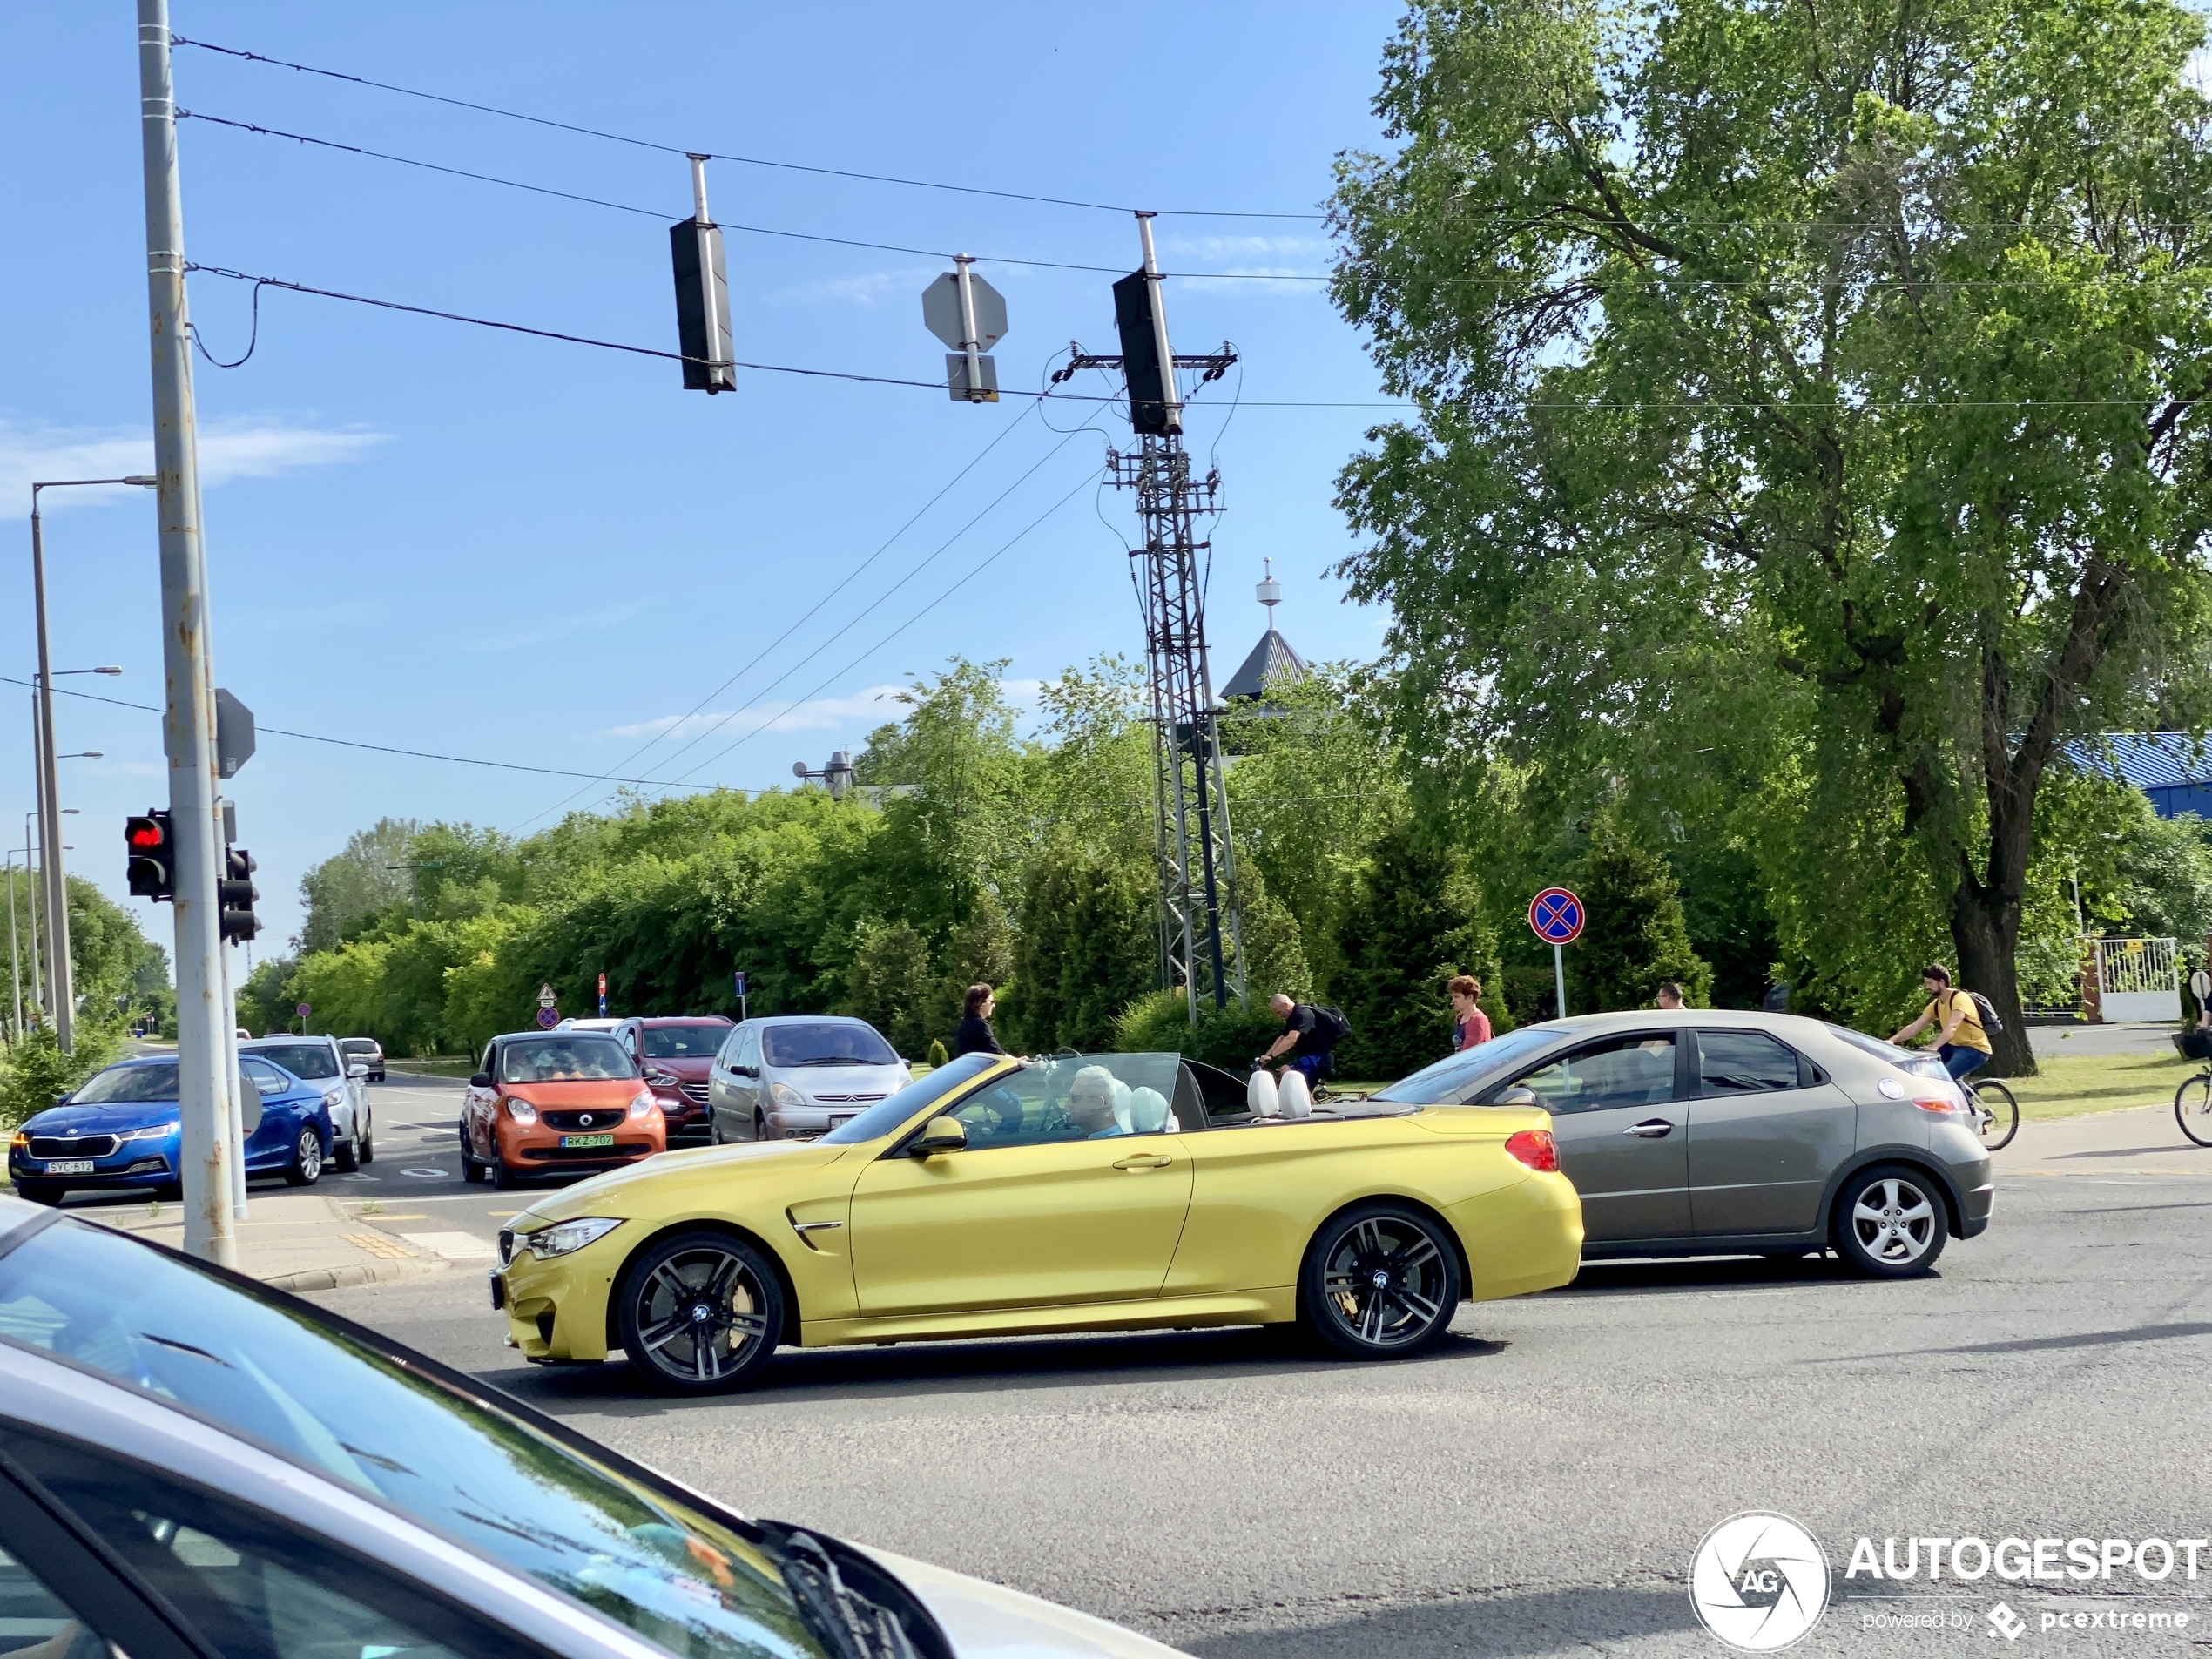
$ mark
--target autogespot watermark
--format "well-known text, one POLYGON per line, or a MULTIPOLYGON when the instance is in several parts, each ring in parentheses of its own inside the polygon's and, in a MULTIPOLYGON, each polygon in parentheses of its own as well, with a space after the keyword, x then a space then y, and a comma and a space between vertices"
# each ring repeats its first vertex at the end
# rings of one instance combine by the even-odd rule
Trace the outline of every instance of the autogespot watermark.
MULTIPOLYGON (((2212 1572, 2212 1541, 2205 1538, 1890 1537, 1857 1539, 1844 1572, 1844 1583, 1975 1586, 1993 1581, 2022 1587, 2058 1586, 2037 1593, 2045 1597, 2073 1592, 2067 1603, 2019 1612, 2002 1599, 1983 1608, 1860 1605, 1847 1615, 1864 1632, 1979 1632, 2006 1647, 2031 1631, 2186 1632, 2194 1622, 2191 1608, 2142 1604, 2138 1588, 2120 1604, 2075 1600, 2092 1583, 2111 1595, 2131 1583, 2176 1588, 2212 1572)), ((1831 1602, 1831 1575, 1824 1553, 1811 1532, 1786 1515, 1751 1511, 1728 1518, 1706 1534, 1692 1558, 1689 1595, 1700 1622, 1722 1642, 1744 1652, 1775 1652, 1796 1642, 1819 1624, 1831 1602)))

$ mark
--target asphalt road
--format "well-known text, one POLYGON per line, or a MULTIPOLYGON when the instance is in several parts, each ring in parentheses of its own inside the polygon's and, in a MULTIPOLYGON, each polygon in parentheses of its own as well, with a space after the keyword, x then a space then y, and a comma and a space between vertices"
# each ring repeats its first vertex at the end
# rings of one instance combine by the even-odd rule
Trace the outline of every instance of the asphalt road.
MULTIPOLYGON (((2168 1115, 2134 1111, 2072 1127, 2031 1124, 2004 1158, 1998 1223, 1919 1282, 1862 1283, 1825 1260, 1606 1265, 1544 1297, 1463 1308, 1447 1342, 1420 1359, 1372 1366, 1326 1360, 1251 1332, 1019 1340, 784 1354, 750 1394, 677 1402, 638 1393, 623 1368, 532 1370, 509 1353, 475 1271, 330 1294, 318 1299, 477 1373, 750 1512, 808 1522, 1069 1602, 1218 1658, 1574 1653, 1710 1656, 1724 1650, 1696 1624, 1685 1592, 1689 1558, 1707 1529, 1737 1511, 1777 1510, 1805 1524, 1828 1553, 1837 1601, 1800 1652, 2212 1652, 2212 1549, 2195 1583, 1903 1584, 1844 1576, 1858 1538, 2205 1538, 2212 1522, 2212 1153, 2183 1147, 2168 1115), (2188 1631, 2044 1632, 2047 1610, 2187 1610, 2188 1631), (1959 1614, 1959 1632, 1865 1628, 1872 1615, 1959 1614), (1986 1618, 2000 1598, 2029 1622, 2021 1642, 1998 1642, 1986 1618)), ((494 1231, 510 1196, 401 1173, 411 1161, 396 1136, 375 1173, 423 1214, 494 1231)), ((454 1165, 444 1085, 408 1092, 422 1168, 454 1165)))

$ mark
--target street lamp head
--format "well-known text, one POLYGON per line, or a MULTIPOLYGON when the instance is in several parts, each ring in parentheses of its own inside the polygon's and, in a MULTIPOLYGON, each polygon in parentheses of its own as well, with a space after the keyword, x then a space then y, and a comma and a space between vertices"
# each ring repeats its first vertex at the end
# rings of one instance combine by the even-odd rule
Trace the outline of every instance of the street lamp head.
POLYGON ((118 665, 105 665, 94 668, 91 671, 96 674, 111 677, 119 677, 125 671, 118 665))
POLYGON ((104 758, 103 752, 80 752, 73 753, 57 755, 55 759, 96 759, 104 758))
POLYGON ((120 481, 123 484, 149 488, 158 488, 158 479, 156 475, 127 475, 120 481))

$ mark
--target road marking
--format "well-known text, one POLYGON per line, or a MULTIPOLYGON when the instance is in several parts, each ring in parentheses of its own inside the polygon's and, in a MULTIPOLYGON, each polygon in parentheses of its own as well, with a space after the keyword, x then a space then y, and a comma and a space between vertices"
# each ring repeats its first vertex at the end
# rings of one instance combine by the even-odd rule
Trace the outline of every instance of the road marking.
POLYGON ((496 1259, 497 1252, 496 1245, 472 1234, 458 1231, 426 1231, 402 1234, 408 1242, 449 1259, 496 1259))
POLYGON ((345 1240, 368 1253, 384 1259, 401 1259, 413 1258, 416 1253, 413 1249, 389 1236, 373 1232, 356 1232, 342 1235, 345 1240))
POLYGON ((448 1172, 442 1169, 429 1168, 405 1168, 401 1172, 403 1176, 425 1178, 446 1178, 448 1172))

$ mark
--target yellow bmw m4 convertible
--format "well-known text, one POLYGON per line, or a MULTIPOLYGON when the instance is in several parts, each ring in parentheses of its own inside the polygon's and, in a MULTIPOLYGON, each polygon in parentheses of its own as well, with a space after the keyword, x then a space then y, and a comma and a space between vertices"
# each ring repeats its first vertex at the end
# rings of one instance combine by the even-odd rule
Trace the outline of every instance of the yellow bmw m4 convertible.
POLYGON ((677 1393, 729 1390, 753 1378, 777 1348, 1024 1333, 1301 1323, 1342 1353, 1375 1359, 1414 1353, 1445 1332, 1459 1304, 1560 1286, 1576 1274, 1583 1230, 1578 1195, 1561 1173, 1544 1111, 1349 1101, 1296 1118, 1254 1116, 1227 1076, 1152 1053, 1034 1060, 973 1054, 934 1070, 816 1138, 672 1151, 537 1199, 502 1232, 490 1291, 516 1346, 537 1363, 595 1363, 617 1347, 650 1383, 677 1393))

